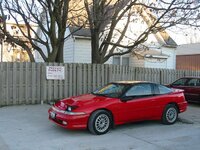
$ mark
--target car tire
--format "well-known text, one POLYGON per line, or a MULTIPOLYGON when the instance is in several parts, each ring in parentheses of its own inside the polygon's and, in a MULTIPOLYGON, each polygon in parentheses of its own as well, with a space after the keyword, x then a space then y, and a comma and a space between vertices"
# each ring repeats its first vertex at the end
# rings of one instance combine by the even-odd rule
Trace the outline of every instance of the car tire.
POLYGON ((110 128, 112 123, 112 119, 111 115, 108 111, 104 110, 98 110, 94 112, 93 112, 90 117, 89 119, 88 126, 89 131, 93 134, 99 135, 104 134, 108 132, 110 128))
POLYGON ((171 125, 169 124, 174 124, 176 121, 178 117, 178 111, 177 107, 173 104, 168 104, 165 108, 163 112, 162 119, 162 123, 164 124, 171 125))

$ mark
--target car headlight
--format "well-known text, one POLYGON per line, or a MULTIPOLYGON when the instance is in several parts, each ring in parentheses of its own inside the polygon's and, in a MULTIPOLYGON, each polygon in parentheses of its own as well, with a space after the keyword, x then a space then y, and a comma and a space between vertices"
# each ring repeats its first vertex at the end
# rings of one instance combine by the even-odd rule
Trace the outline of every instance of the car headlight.
POLYGON ((79 107, 77 106, 69 106, 68 104, 66 111, 71 112, 75 109, 79 107))
POLYGON ((67 111, 71 112, 72 111, 72 107, 70 106, 68 106, 67 109, 67 111))
POLYGON ((65 114, 72 115, 84 115, 86 113, 82 112, 71 112, 75 109, 79 107, 77 106, 68 106, 65 112, 65 114))
POLYGON ((72 112, 73 108, 72 106, 68 106, 72 108, 68 108, 70 109, 69 110, 71 109, 71 111, 70 111, 69 112, 67 107, 67 110, 60 110, 55 107, 52 107, 52 109, 56 112, 58 112, 69 115, 84 115, 87 113, 83 112, 72 112))

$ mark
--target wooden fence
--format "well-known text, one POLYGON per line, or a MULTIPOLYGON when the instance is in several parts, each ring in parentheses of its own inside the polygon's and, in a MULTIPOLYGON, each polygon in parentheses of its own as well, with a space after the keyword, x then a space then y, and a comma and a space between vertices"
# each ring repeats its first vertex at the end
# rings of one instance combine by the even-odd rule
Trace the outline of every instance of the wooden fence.
POLYGON ((180 77, 187 76, 200 76, 200 72, 190 71, 184 71, 164 69, 137 68, 125 66, 110 65, 88 64, 68 64, 46 63, 0 63, 0 106, 11 105, 24 104, 28 104, 45 103, 56 100, 71 96, 90 92, 108 83, 109 82, 121 80, 143 80, 155 82, 163 84, 168 84, 180 77), (64 66, 65 70, 65 80, 46 80, 46 66, 64 66))

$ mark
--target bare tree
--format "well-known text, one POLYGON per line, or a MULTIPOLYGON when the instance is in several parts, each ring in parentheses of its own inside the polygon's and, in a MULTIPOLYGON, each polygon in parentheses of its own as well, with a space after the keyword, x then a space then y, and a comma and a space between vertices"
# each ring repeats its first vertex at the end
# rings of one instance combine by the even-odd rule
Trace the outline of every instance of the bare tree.
MULTIPOLYGON (((69 12, 72 11, 69 7, 71 4, 71 8, 76 8, 73 4, 74 0, 19 0, 21 1, 15 0, 0 0, 0 12, 2 16, 6 15, 5 13, 9 14, 16 24, 23 35, 23 39, 21 38, 12 36, 6 29, 6 22, 4 21, 2 26, 0 27, 0 31, 5 35, 7 40, 20 46, 26 50, 29 56, 31 61, 34 61, 34 57, 32 51, 33 50, 37 51, 45 62, 63 62, 63 53, 64 41, 69 35, 65 34, 67 26, 71 23, 67 24, 69 12), (25 30, 22 30, 20 26, 21 23, 25 24, 26 28, 25 30), (39 28, 39 32, 33 27, 36 26, 39 28)), ((71 20, 73 17, 71 14, 71 20)))
POLYGON ((153 1, 145 0, 84 0, 85 7, 87 15, 89 22, 89 26, 91 33, 92 57, 92 63, 103 63, 107 61, 110 57, 117 55, 123 55, 128 53, 133 52, 145 42, 148 38, 150 34, 154 34, 158 32, 163 35, 166 33, 165 29, 172 27, 176 25, 187 25, 192 26, 199 27, 199 21, 200 17, 199 10, 200 5, 199 5, 198 1, 190 0, 152 0, 153 1), (135 38, 129 38, 127 34, 127 30, 131 28, 130 25, 132 23, 137 23, 139 20, 144 21, 147 27, 143 29, 141 33, 133 33, 135 38), (119 27, 120 22, 123 22, 123 27, 119 27))

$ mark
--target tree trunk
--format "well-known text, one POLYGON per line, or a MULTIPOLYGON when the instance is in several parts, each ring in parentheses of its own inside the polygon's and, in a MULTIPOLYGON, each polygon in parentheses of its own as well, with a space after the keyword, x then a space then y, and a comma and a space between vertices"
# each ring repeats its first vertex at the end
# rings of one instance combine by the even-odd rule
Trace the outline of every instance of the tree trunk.
POLYGON ((55 59, 55 62, 59 63, 63 63, 64 61, 64 41, 59 43, 61 44, 58 46, 58 52, 55 59))
POLYGON ((35 62, 35 59, 32 52, 29 50, 25 51, 28 53, 29 58, 31 62, 35 62))
POLYGON ((59 48, 55 45, 52 49, 52 51, 49 55, 47 59, 47 62, 56 62, 56 58, 58 53, 59 48))
POLYGON ((92 64, 102 64, 101 57, 99 50, 99 32, 95 31, 95 30, 94 28, 91 32, 92 35, 91 36, 92 40, 91 38, 91 45, 92 51, 91 49, 92 60, 92 64))

